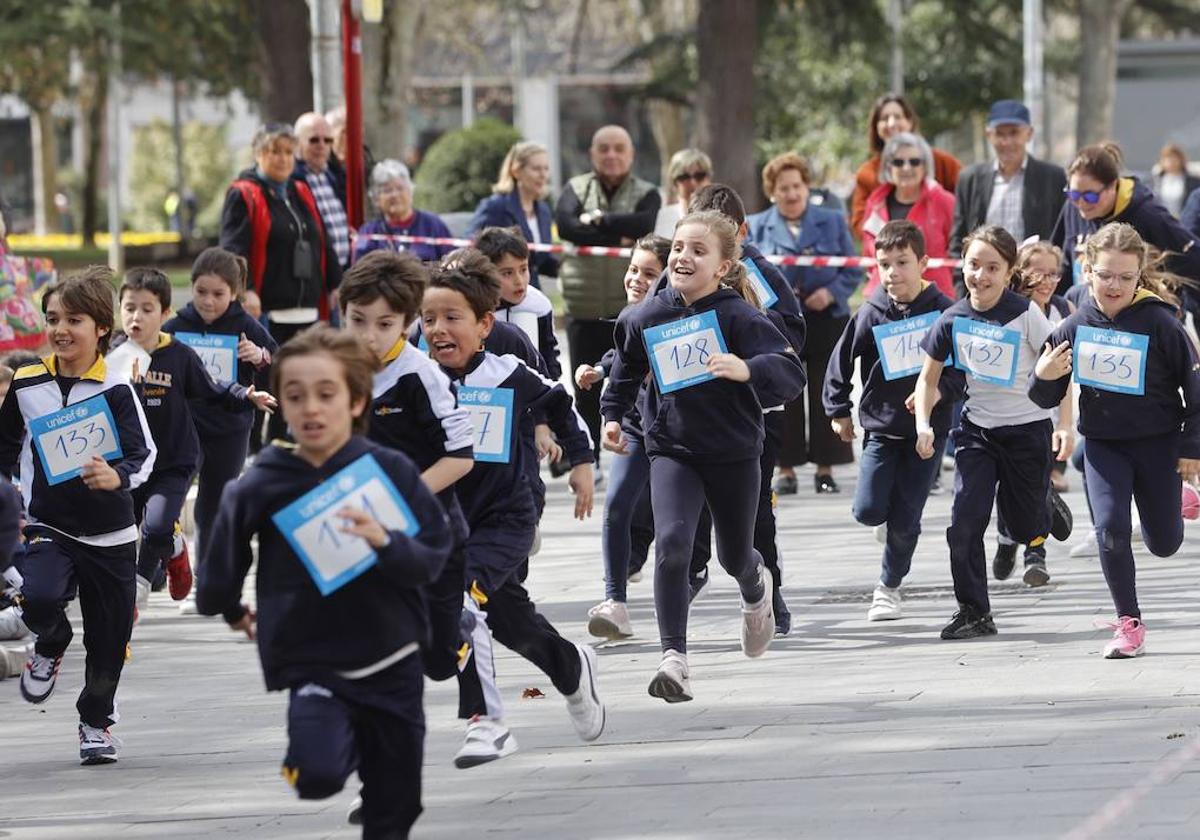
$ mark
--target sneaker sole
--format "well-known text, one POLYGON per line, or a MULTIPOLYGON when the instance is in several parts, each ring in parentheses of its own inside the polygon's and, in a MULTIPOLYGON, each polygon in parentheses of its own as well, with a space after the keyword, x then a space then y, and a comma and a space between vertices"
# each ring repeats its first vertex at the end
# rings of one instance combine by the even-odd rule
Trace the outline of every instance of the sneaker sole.
POLYGON ((962 631, 952 634, 947 634, 944 630, 941 636, 941 640, 967 640, 971 639, 997 635, 997 631, 994 627, 983 629, 972 627, 966 632, 962 631))
POLYGON ((85 756, 81 755, 80 766, 93 766, 111 764, 117 763, 118 759, 118 755, 91 755, 85 756))
POLYGON ((602 734, 606 724, 606 707, 599 697, 596 679, 597 657, 594 649, 589 646, 580 646, 584 666, 584 670, 581 674, 581 683, 586 675, 587 681, 587 687, 593 700, 600 707, 600 723, 594 734, 585 735, 577 731, 577 735, 585 742, 595 741, 602 734))
POLYGON ((1051 490, 1050 497, 1052 512, 1051 534, 1058 542, 1067 542, 1073 530, 1073 515, 1066 503, 1056 491, 1051 490))
POLYGON ((685 687, 670 676, 662 673, 657 673, 649 684, 648 691, 650 696, 662 699, 669 703, 677 703, 691 701, 694 697, 685 687))
POLYGON ((1032 588, 1036 588, 1046 585, 1050 580, 1050 576, 1046 569, 1042 567, 1027 567, 1024 572, 1023 576, 1023 580, 1026 585, 1032 588))
POLYGON ((1146 646, 1142 645, 1134 651, 1129 653, 1119 650, 1115 650, 1105 654, 1104 658, 1112 660, 1121 659, 1130 659, 1138 657, 1144 654, 1146 646))
MULTIPOLYGON (((774 591, 774 581, 772 575, 764 568, 762 577, 764 582, 764 598, 770 609, 769 624, 773 629, 775 624, 774 617, 773 597, 774 591)), ((774 637, 774 632, 763 641, 761 649, 747 650, 747 642, 743 635, 742 644, 742 649, 745 656, 749 658, 758 658, 767 652, 774 637)))
POLYGON ((27 691, 23 679, 20 682, 20 694, 25 701, 31 704, 40 704, 48 700, 53 693, 55 686, 51 685, 50 689, 44 694, 39 696, 33 695, 27 691))
POLYGON ((467 769, 496 761, 517 751, 515 740, 510 736, 497 754, 456 756, 453 762, 455 767, 459 769, 467 769))
POLYGON ((892 621, 901 619, 903 617, 902 613, 886 614, 873 614, 869 611, 868 616, 868 621, 873 622, 892 621))
POLYGON ((588 626, 588 632, 593 636, 611 641, 631 638, 634 634, 631 631, 627 633, 623 632, 616 623, 602 617, 596 616, 589 619, 588 626))

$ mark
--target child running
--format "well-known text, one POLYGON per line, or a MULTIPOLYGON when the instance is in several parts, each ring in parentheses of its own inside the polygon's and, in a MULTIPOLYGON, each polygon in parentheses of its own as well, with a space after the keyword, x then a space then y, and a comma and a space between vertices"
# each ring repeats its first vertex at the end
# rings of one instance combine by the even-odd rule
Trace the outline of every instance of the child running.
POLYGON ((1200 361, 1171 301, 1174 297, 1142 237, 1127 223, 1110 223, 1088 238, 1084 247, 1083 276, 1093 293, 1052 333, 1038 362, 1028 393, 1039 406, 1052 406, 1069 393, 1072 371, 1081 388, 1079 430, 1085 438, 1085 475, 1101 563, 1117 614, 1113 636, 1104 649, 1106 659, 1132 658, 1144 653, 1146 631, 1137 597, 1132 547, 1131 500, 1137 504, 1145 546, 1157 557, 1174 555, 1182 543, 1181 478, 1194 483, 1200 475, 1200 361))
POLYGON ((852 509, 855 519, 866 526, 886 526, 881 575, 867 615, 869 622, 903 618, 901 584, 908 573, 921 530, 921 518, 948 434, 953 404, 961 395, 964 374, 951 368, 939 380, 937 402, 930 419, 936 457, 923 458, 915 452, 916 426, 911 410, 913 393, 924 358, 920 342, 953 301, 922 277, 928 262, 923 232, 909 220, 886 222, 875 237, 875 252, 881 284, 850 321, 832 352, 823 390, 823 403, 835 434, 848 443, 855 438, 852 395, 855 363, 859 363, 862 390, 859 401, 859 421, 864 437, 858 485, 852 509))
POLYGON ((146 419, 131 384, 108 369, 103 358, 113 330, 113 272, 105 266, 93 266, 49 286, 41 303, 53 352, 39 363, 19 368, 0 409, 0 472, 11 477, 18 469, 27 518, 23 580, 24 622, 39 637, 19 683, 22 696, 30 703, 46 702, 55 686, 63 656, 74 634, 64 606, 78 593, 82 611, 86 653, 84 685, 78 699, 80 758, 84 765, 112 763, 118 760, 118 744, 108 730, 119 719, 115 700, 134 614, 137 533, 132 493, 152 474, 156 451, 146 419))
POLYGON ((293 338, 279 352, 272 370, 272 384, 296 443, 266 446, 253 466, 226 491, 197 575, 197 609, 204 615, 222 615, 233 629, 257 639, 267 690, 288 690, 288 747, 282 774, 303 799, 325 799, 337 793, 356 769, 362 784, 363 837, 405 837, 421 812, 421 780, 424 734, 421 640, 426 636, 426 613, 421 588, 436 579, 452 546, 452 532, 443 507, 425 485, 415 464, 404 455, 364 439, 377 359, 357 337, 318 324, 293 338), (243 584, 254 558, 251 541, 257 535, 257 613, 241 602, 243 584))
MULTIPOLYGON (((946 310, 920 344, 926 355, 915 392, 917 453, 928 460, 935 454, 935 436, 930 415, 939 398, 939 381, 948 362, 968 374, 960 428, 955 433, 955 492, 947 536, 958 611, 940 633, 943 640, 967 639, 996 633, 988 593, 984 539, 994 502, 1014 541, 1037 546, 1045 542, 1052 522, 1047 500, 1052 453, 1065 460, 1074 440, 1069 426, 1052 427, 1049 410, 1032 403, 1024 389, 1041 348, 1051 329, 1039 306, 1009 289, 1017 262, 1017 244, 1001 226, 987 225, 966 237, 963 274, 969 296, 946 310)), ((1062 418, 1069 425, 1070 404, 1064 396, 1062 418)))
POLYGON ((764 433, 762 407, 782 404, 798 396, 804 381, 800 360, 788 340, 759 309, 741 264, 736 225, 719 212, 688 213, 677 225, 668 262, 669 287, 619 316, 615 337, 619 360, 602 401, 605 447, 622 454, 627 450, 620 422, 634 404, 641 382, 652 373, 642 410, 656 529, 655 597, 663 659, 649 686, 649 694, 673 702, 692 700, 687 652, 688 574, 697 521, 707 501, 715 526, 718 559, 737 582, 742 600, 742 650, 749 658, 763 655, 775 633, 771 578, 753 544, 764 433))
POLYGON ((501 302, 495 313, 497 321, 515 324, 522 329, 542 356, 548 376, 557 381, 562 375, 560 353, 554 331, 554 312, 550 299, 537 288, 530 285, 529 257, 530 253, 527 243, 517 228, 487 227, 476 236, 474 247, 486 256, 496 267, 501 286, 501 302))

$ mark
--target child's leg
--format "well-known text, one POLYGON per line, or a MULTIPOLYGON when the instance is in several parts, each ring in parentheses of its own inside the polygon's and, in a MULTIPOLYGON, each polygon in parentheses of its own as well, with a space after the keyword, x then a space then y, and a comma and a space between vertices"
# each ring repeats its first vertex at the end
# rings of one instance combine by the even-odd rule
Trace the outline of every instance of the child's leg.
POLYGON ((325 799, 342 790, 348 777, 359 765, 359 752, 355 734, 355 711, 348 702, 337 696, 329 689, 312 681, 291 689, 288 710, 288 746, 282 769, 282 775, 302 799, 325 799))
POLYGON ((86 652, 85 667, 85 682, 77 702, 80 720, 90 726, 102 729, 116 723, 115 697, 131 633, 135 598, 136 548, 134 543, 111 547, 96 547, 75 543, 67 548, 75 563, 84 632, 83 640, 86 652))
POLYGON ((1130 542, 1132 529, 1130 504, 1133 492, 1135 468, 1134 461, 1123 449, 1123 445, 1089 438, 1085 456, 1085 479, 1088 485, 1101 564, 1118 615, 1140 618, 1140 610, 1137 603, 1134 559, 1130 542))
POLYGON ((629 570, 631 574, 640 571, 645 565, 650 547, 654 538, 654 524, 649 484, 647 475, 647 484, 637 503, 630 529, 630 541, 631 541, 629 570))
MULTIPOLYGON (((852 514, 859 523, 873 527, 887 522, 895 493, 893 489, 897 483, 897 474, 901 460, 899 447, 890 445, 893 441, 867 432, 863 445, 856 491, 852 506, 852 514)), ((911 442, 898 442, 913 450, 911 442)))
POLYGON ((1051 517, 1048 499, 1052 453, 1050 448, 1051 444, 1052 424, 1047 420, 991 431, 994 441, 992 449, 997 459, 998 473, 997 510, 1002 517, 1009 535, 1016 543, 1041 546, 1049 535, 1051 517))
POLYGON ((174 553, 174 539, 175 525, 180 516, 186 495, 188 483, 187 478, 181 477, 176 480, 157 481, 153 490, 146 499, 141 524, 142 541, 139 550, 137 573, 146 580, 151 581, 158 570, 174 553))
POLYGON ((649 482, 649 462, 639 441, 628 442, 628 454, 611 456, 602 530, 602 549, 605 565, 605 597, 622 603, 626 600, 631 548, 631 527, 638 504, 644 503, 645 491, 649 482))
POLYGON ((959 604, 972 607, 985 614, 991 610, 988 596, 984 536, 991 515, 995 496, 998 471, 997 458, 983 431, 964 417, 955 438, 956 446, 955 496, 952 504, 951 521, 947 533, 955 595, 959 604))
POLYGON ((887 521, 887 538, 883 554, 881 583, 889 587, 897 587, 910 571, 912 558, 921 532, 921 518, 929 495, 921 489, 928 487, 941 467, 942 441, 935 441, 935 456, 924 460, 917 454, 911 440, 885 442, 885 448, 893 451, 896 465, 887 521))
POLYGON ((497 590, 489 594, 487 602, 481 606, 488 616, 488 623, 496 640, 534 664, 549 677, 557 690, 564 695, 573 694, 579 687, 581 668, 579 653, 575 644, 563 638, 547 619, 538 612, 524 587, 514 578, 510 578, 497 590))
POLYGON ((410 657, 395 667, 406 671, 408 678, 403 684, 407 690, 389 696, 389 707, 387 711, 359 706, 354 727, 359 753, 358 773, 362 783, 363 817, 363 838, 405 838, 421 813, 422 772, 425 723, 422 705, 423 681, 418 657, 410 657))
POLYGON ((782 586, 782 574, 776 539, 776 524, 772 486, 772 474, 782 441, 784 412, 775 411, 764 414, 764 425, 765 435, 762 455, 759 460, 760 468, 760 480, 754 534, 754 546, 761 556, 774 581, 776 592, 782 586))
POLYGON ((743 600, 749 604, 761 602, 765 590, 760 573, 761 558, 753 546, 754 527, 757 509, 760 474, 758 459, 741 461, 704 465, 700 471, 703 483, 703 490, 713 519, 718 559, 725 571, 737 580, 743 600))
POLYGON ((75 597, 77 589, 74 559, 53 540, 44 536, 37 536, 26 544, 22 592, 24 598, 23 621, 37 637, 35 650, 38 654, 52 658, 62 655, 72 640, 73 632, 64 606, 75 597))
POLYGON ((712 557, 712 541, 713 519, 706 503, 701 508, 697 523, 695 536, 692 549, 692 557, 689 568, 689 580, 694 581, 706 578, 708 573, 708 565, 712 557))
POLYGON ((1145 440, 1133 441, 1126 444, 1133 450, 1135 468, 1133 490, 1138 509, 1145 546, 1156 556, 1166 557, 1175 553, 1182 544, 1184 534, 1181 504, 1182 479, 1176 471, 1179 447, 1178 434, 1171 433, 1145 440))
POLYGON ((458 674, 459 652, 464 640, 462 628, 464 554, 461 546, 452 551, 439 577, 424 589, 429 610, 430 642, 423 650, 423 662, 426 676, 437 681, 446 680, 458 674))
POLYGON ((688 575, 697 525, 704 502, 704 490, 699 472, 690 465, 667 457, 656 456, 651 459, 651 495, 656 526, 655 543, 656 558, 654 596, 662 649, 686 653, 686 633, 689 602, 688 575))
POLYGON ((503 703, 495 679, 493 640, 486 613, 482 611, 471 597, 460 593, 462 608, 461 636, 470 644, 469 656, 458 674, 459 700, 459 718, 466 720, 478 716, 501 720, 504 715, 503 703))
POLYGON ((204 556, 206 538, 218 511, 220 498, 226 484, 238 477, 244 465, 248 444, 248 436, 240 432, 235 434, 201 439, 201 461, 194 514, 195 520, 197 558, 204 556))

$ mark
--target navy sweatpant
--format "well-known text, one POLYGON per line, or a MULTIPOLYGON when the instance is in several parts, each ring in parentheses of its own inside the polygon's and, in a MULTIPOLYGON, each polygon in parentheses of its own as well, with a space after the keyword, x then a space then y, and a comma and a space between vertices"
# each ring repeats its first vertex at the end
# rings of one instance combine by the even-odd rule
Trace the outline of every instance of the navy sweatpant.
POLYGON ((78 593, 84 628, 85 666, 84 685, 76 703, 80 720, 95 728, 105 728, 117 722, 115 695, 125 659, 126 646, 131 634, 135 596, 136 545, 132 543, 111 547, 101 547, 84 544, 58 534, 35 528, 28 532, 23 586, 25 623, 37 637, 35 649, 42 656, 55 657, 64 654, 74 634, 65 611, 66 604, 78 593))
POLYGON ((1102 567, 1118 616, 1141 616, 1136 594, 1135 565, 1131 545, 1131 499, 1137 503, 1145 546, 1154 556, 1165 557, 1174 554, 1182 543, 1184 532, 1181 514, 1181 478, 1176 471, 1179 454, 1179 433, 1172 432, 1151 437, 1119 441, 1088 438, 1085 453, 1085 476, 1102 567))
POLYGON ((244 466, 249 444, 248 431, 242 430, 228 434, 217 436, 200 436, 201 451, 197 495, 194 511, 196 534, 196 557, 204 556, 206 540, 218 511, 221 495, 227 483, 238 478, 244 466))
POLYGON ((760 484, 760 467, 758 459, 719 463, 677 460, 669 457, 654 455, 650 458, 651 492, 656 528, 655 602, 662 649, 686 653, 686 635, 689 601, 688 575, 698 520, 706 502, 714 523, 718 559, 725 570, 737 580, 743 599, 748 602, 758 602, 763 596, 758 569, 763 560, 753 546, 754 531, 760 484))
POLYGON ((983 613, 990 612, 984 537, 995 503, 1008 526, 1012 539, 1023 544, 1045 539, 1050 526, 1050 513, 1046 504, 1052 455, 1050 447, 1053 424, 1049 419, 1023 424, 986 429, 976 425, 964 416, 955 437, 955 492, 947 535, 955 594, 960 605, 973 607, 983 613))
POLYGON ((357 771, 362 785, 362 838, 404 839, 421 813, 421 781, 425 724, 422 706, 423 677, 420 656, 414 653, 384 673, 392 689, 384 695, 376 692, 363 696, 340 685, 336 691, 312 681, 291 688, 288 712, 288 749, 283 764, 283 775, 302 799, 325 799, 341 791, 351 773, 357 771))
POLYGON ((136 518, 141 527, 142 540, 138 552, 137 574, 145 580, 152 581, 161 565, 173 555, 175 526, 180 517, 192 476, 190 472, 185 474, 177 472, 152 476, 150 480, 133 491, 136 518))

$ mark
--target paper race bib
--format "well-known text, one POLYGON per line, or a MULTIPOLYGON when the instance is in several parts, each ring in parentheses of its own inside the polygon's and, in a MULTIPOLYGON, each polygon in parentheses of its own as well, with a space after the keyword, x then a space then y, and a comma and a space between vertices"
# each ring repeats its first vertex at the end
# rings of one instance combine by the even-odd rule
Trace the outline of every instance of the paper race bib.
POLYGON ((716 378, 707 371, 707 363, 712 354, 728 352, 715 311, 702 313, 646 329, 643 334, 655 378, 661 393, 668 393, 708 381, 716 378))
POLYGON ((1076 381, 1081 384, 1112 392, 1139 395, 1145 395, 1145 370, 1150 338, 1146 335, 1084 326, 1077 328, 1074 345, 1073 362, 1076 381))
POLYGON ((304 564, 322 595, 329 595, 378 563, 376 551, 363 539, 343 532, 344 520, 336 514, 344 507, 349 506, 365 511, 389 531, 399 531, 408 536, 415 536, 420 529, 410 507, 372 455, 367 453, 272 516, 272 520, 304 564))
POLYGON ((458 404, 468 412, 475 432, 473 444, 474 460, 482 462, 509 463, 511 459, 511 449, 513 414, 513 390, 508 388, 460 387, 458 391, 458 404))
POLYGON ((29 421, 28 429, 46 475, 48 484, 53 485, 72 479, 80 474, 83 466, 98 455, 107 461, 120 459, 123 454, 116 431, 117 425, 106 400, 102 394, 29 421))
POLYGON ((204 334, 180 332, 175 334, 175 338, 195 351, 214 380, 220 383, 229 383, 237 380, 237 348, 239 340, 238 336, 223 334, 204 334))
POLYGON ((939 312, 931 312, 914 317, 875 326, 872 331, 885 379, 889 381, 918 374, 923 366, 925 354, 921 347, 922 340, 940 316, 939 312))
POLYGON ((745 257, 741 261, 746 270, 748 283, 755 291, 761 310, 771 309, 778 300, 778 296, 752 258, 745 257))
POLYGON ((956 367, 965 371, 978 380, 1008 387, 1014 385, 1021 338, 1021 333, 1016 330, 956 316, 953 323, 952 337, 956 367))

